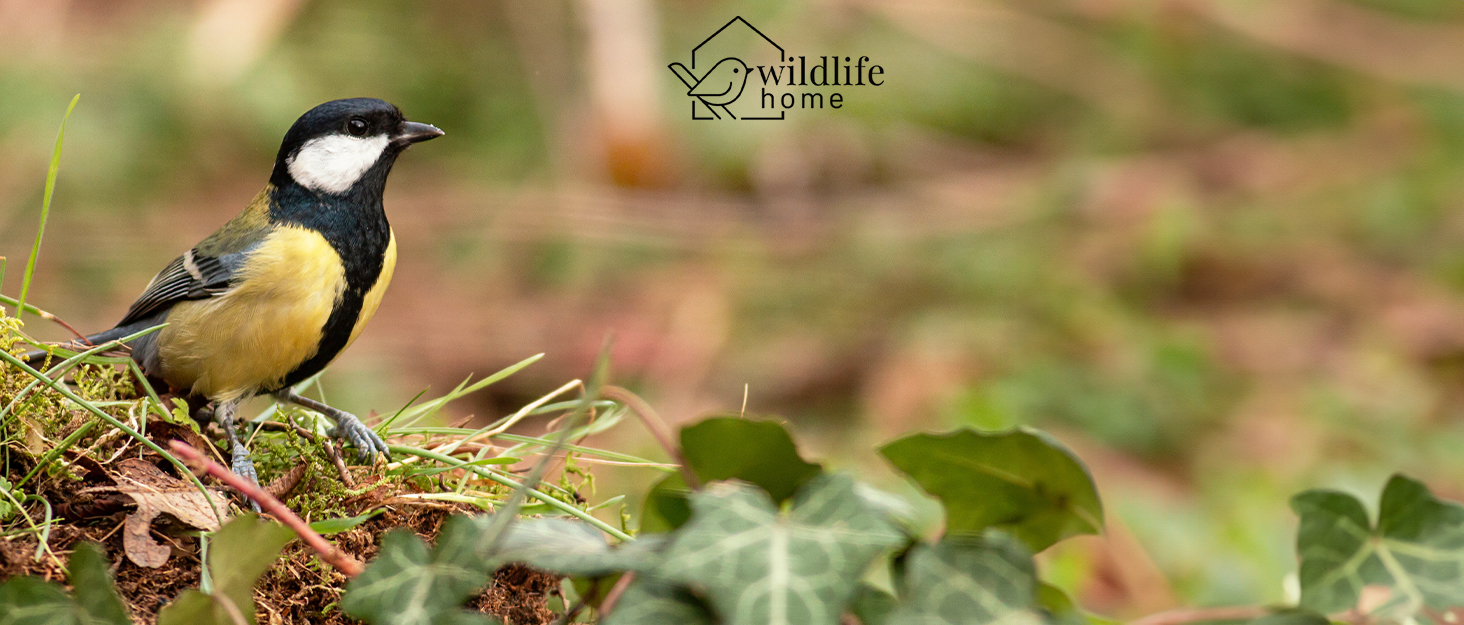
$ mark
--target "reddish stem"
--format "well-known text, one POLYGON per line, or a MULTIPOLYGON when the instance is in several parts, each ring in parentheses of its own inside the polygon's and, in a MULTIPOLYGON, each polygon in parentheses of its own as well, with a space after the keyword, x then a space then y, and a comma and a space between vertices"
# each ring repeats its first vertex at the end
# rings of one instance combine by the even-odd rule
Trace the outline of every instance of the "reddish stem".
POLYGON ((320 555, 323 559, 349 578, 357 577, 363 570, 362 565, 349 555, 342 552, 314 530, 280 501, 253 482, 236 474, 210 459, 188 444, 175 440, 169 443, 172 451, 191 467, 213 476, 239 491, 257 503, 264 512, 269 514, 297 533, 303 541, 320 555))
POLYGON ((87 337, 70 324, 58 317, 50 313, 46 313, 40 316, 46 319, 56 323, 62 326, 76 336, 82 342, 90 346, 95 346, 87 338, 87 337))
POLYGON ((623 573, 609 591, 599 607, 600 613, 610 613, 619 599, 636 577, 636 573, 632 571, 623 573))
POLYGON ((1199 608, 1181 608, 1153 614, 1133 621, 1131 625, 1180 625, 1188 623, 1203 621, 1238 620, 1249 620, 1261 617, 1269 613, 1267 609, 1257 606, 1231 606, 1229 607, 1199 608))
POLYGON ((690 465, 680 446, 675 443, 669 426, 644 399, 627 389, 607 384, 599 390, 601 397, 621 402, 637 415, 656 440, 678 464, 684 481, 688 487, 695 490, 700 488, 700 480, 690 465))

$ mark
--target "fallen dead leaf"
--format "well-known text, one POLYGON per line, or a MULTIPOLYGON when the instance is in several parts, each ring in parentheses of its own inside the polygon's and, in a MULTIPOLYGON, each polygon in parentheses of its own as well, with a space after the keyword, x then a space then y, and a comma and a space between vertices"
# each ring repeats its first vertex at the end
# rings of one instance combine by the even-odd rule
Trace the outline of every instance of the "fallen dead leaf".
POLYGON ((114 491, 124 493, 132 498, 138 508, 125 519, 123 530, 123 543, 126 556, 139 566, 154 568, 161 566, 169 559, 172 549, 153 540, 151 536, 151 524, 160 513, 167 513, 185 524, 201 530, 214 531, 220 528, 219 517, 227 518, 227 496, 221 491, 210 487, 208 498, 188 482, 171 476, 147 461, 135 457, 120 460, 111 476, 117 485, 92 488, 87 491, 114 491), (210 506, 209 496, 214 500, 210 506))
POLYGON ((264 487, 266 492, 278 499, 283 500, 298 486, 309 466, 305 464, 300 464, 273 481, 264 487))

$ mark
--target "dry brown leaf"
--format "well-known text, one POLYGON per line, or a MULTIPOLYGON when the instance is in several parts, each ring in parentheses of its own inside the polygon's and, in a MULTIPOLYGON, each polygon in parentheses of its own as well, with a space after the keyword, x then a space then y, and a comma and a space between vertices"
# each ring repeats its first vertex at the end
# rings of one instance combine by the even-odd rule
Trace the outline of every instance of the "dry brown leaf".
POLYGON ((117 471, 111 474, 117 485, 87 490, 116 491, 129 495, 137 505, 137 509, 126 518, 123 529, 123 543, 126 556, 139 566, 155 568, 165 563, 171 555, 171 548, 153 541, 150 532, 152 521, 161 513, 167 513, 188 525, 198 529, 212 531, 220 529, 219 517, 227 517, 227 496, 217 489, 208 489, 216 507, 211 507, 209 499, 189 482, 170 476, 147 461, 135 458, 127 458, 117 463, 117 471))
POLYGON ((128 558, 141 567, 156 568, 166 563, 171 554, 171 548, 156 542, 150 537, 150 526, 158 511, 154 508, 139 501, 138 509, 125 519, 123 531, 124 550, 128 558))
POLYGON ((284 474, 264 487, 266 492, 278 499, 283 500, 299 485, 308 468, 308 464, 300 464, 284 474))

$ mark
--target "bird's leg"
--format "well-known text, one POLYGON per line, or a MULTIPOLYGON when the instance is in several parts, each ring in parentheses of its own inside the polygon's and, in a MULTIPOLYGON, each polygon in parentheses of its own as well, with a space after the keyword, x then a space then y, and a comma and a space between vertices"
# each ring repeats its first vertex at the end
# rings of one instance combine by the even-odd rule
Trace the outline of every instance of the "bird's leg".
POLYGON ((223 430, 231 450, 231 470, 236 473, 253 481, 257 484, 257 475, 251 459, 247 450, 243 445, 236 431, 237 424, 236 420, 237 402, 222 402, 215 405, 213 411, 213 419, 223 430))
POLYGON ((300 395, 287 388, 275 393, 276 400, 293 403, 324 414, 334 422, 336 427, 330 432, 331 436, 348 442, 357 448, 360 460, 365 463, 374 463, 376 453, 390 456, 385 442, 372 430, 359 420, 356 416, 323 403, 300 395))
MULTIPOLYGON (((213 419, 224 431, 231 450, 231 471, 258 485, 257 473, 249 453, 240 440, 236 431, 236 414, 238 402, 234 401, 215 403, 212 410, 213 419)), ((257 503, 250 499, 250 505, 258 513, 260 509, 257 503)))

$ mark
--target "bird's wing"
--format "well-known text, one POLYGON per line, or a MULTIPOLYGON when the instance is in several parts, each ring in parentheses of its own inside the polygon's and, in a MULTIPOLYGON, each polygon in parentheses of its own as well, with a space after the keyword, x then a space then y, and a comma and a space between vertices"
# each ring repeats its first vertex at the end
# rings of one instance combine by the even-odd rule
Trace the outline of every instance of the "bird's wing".
POLYGON ((238 271, 250 253, 270 230, 261 228, 245 236, 238 236, 237 228, 231 230, 232 223, 173 261, 159 273, 129 309, 120 326, 147 318, 169 309, 178 302, 211 298, 226 293, 234 284, 238 271))
MULTIPOLYGON (((227 292, 239 259, 215 257, 197 254, 195 250, 190 250, 166 266, 153 280, 137 300, 131 305, 126 316, 118 325, 125 325, 163 311, 182 301, 204 299, 227 292)), ((234 254, 239 258, 244 254, 234 254)))
POLYGON ((178 302, 205 299, 223 294, 232 286, 237 271, 249 254, 274 228, 268 217, 270 188, 266 187, 251 202, 246 209, 196 246, 173 261, 158 274, 129 309, 127 315, 117 325, 122 326, 165 312, 178 302))

